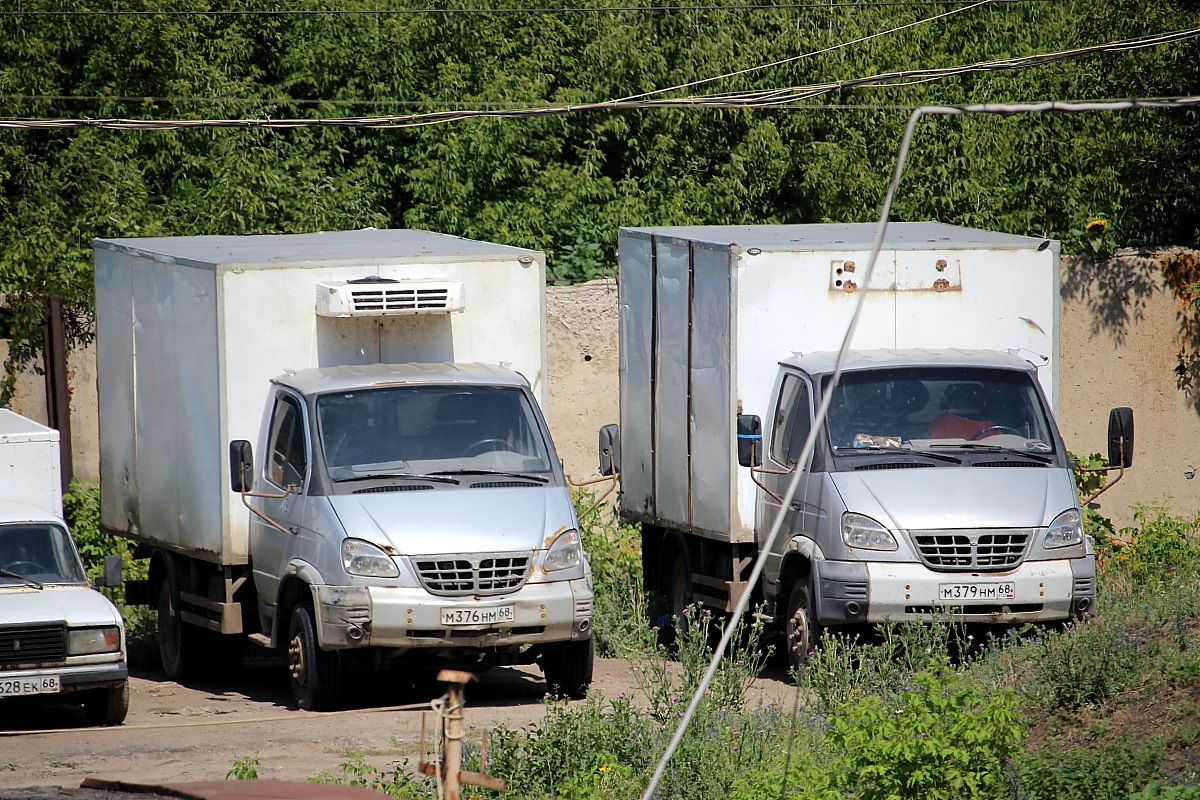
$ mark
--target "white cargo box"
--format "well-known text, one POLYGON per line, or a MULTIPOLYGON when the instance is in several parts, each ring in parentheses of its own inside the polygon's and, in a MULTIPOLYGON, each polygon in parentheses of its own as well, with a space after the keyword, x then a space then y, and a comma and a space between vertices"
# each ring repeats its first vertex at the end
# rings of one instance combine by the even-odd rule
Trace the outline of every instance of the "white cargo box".
POLYGON ((101 526, 140 540, 226 565, 247 562, 247 511, 229 486, 228 443, 236 438, 256 442, 270 380, 288 369, 401 362, 478 362, 507 365, 526 377, 543 408, 546 402, 545 263, 542 253, 417 230, 366 230, 309 234, 95 240, 97 352, 100 429, 101 526))
POLYGON ((33 506, 55 516, 63 514, 59 447, 60 435, 58 431, 40 424, 7 409, 0 409, 0 503, 19 503, 33 506))
POLYGON ((1035 363, 1047 359, 1037 374, 1053 406, 1057 408, 1058 274, 1058 242, 932 223, 890 223, 873 281, 864 288, 863 279, 877 227, 872 223, 833 225, 712 226, 624 229, 619 232, 620 402, 622 477, 621 511, 627 517, 733 542, 754 541, 754 486, 747 470, 736 467, 736 417, 739 412, 760 415, 768 428, 768 402, 779 361, 796 352, 838 350, 859 296, 866 290, 866 306, 852 348, 945 348, 1015 350, 1035 363))

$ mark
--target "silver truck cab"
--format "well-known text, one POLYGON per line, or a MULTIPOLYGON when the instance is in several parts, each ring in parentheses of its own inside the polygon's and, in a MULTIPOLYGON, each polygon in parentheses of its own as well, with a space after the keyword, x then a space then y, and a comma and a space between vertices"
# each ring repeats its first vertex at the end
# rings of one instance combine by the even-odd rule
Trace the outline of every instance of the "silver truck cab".
POLYGON ((251 510, 250 547, 261 627, 275 643, 288 642, 294 689, 301 708, 320 708, 335 698, 342 669, 359 658, 387 664, 412 658, 479 665, 539 662, 551 686, 580 697, 591 681, 593 653, 591 637, 592 585, 567 484, 543 418, 526 380, 508 368, 478 364, 379 364, 297 370, 274 379, 264 414, 255 466, 248 441, 231 443, 233 489, 244 490, 251 510))

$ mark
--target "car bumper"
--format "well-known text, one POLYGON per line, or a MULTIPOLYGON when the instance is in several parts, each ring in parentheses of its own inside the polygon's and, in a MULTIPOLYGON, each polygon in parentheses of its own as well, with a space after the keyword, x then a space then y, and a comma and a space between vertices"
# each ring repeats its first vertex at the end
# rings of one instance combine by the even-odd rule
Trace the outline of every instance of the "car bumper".
POLYGON ((55 694, 60 695, 97 688, 108 688, 120 686, 128 680, 128 670, 125 662, 94 664, 75 666, 59 666, 25 669, 0 672, 0 680, 29 680, 53 676, 59 677, 61 691, 55 694))
POLYGON ((419 588, 370 587, 352 588, 315 586, 322 648, 341 649, 372 646, 394 648, 484 648, 555 641, 584 640, 590 637, 593 595, 589 579, 528 584, 512 594, 479 598, 434 596, 419 588), (512 605, 512 619, 502 623, 446 626, 441 623, 442 609, 488 611, 512 605))
POLYGON ((1014 570, 992 573, 963 573, 935 572, 918 563, 871 562, 854 564, 854 569, 838 569, 842 562, 820 563, 818 571, 820 621, 824 624, 836 624, 840 622, 928 621, 932 616, 950 613, 962 620, 995 623, 1015 623, 1063 620, 1095 611, 1094 562, 1090 559, 1065 559, 1050 561, 1027 561, 1014 570), (1012 597, 1005 596, 1005 587, 1012 587, 1012 597))

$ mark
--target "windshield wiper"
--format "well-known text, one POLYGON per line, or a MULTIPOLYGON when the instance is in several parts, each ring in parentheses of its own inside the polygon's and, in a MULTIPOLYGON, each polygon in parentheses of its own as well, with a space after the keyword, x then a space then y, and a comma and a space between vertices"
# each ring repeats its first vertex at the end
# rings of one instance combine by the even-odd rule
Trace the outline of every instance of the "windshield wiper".
POLYGON ((376 472, 333 480, 336 483, 361 481, 361 480, 390 478, 422 480, 460 485, 460 481, 442 474, 417 474, 398 472, 376 472))
POLYGON ((0 575, 20 580, 24 582, 28 585, 39 590, 43 590, 45 588, 43 584, 33 579, 15 572, 10 571, 6 569, 0 568, 0 575))
POLYGON ((875 445, 861 447, 843 446, 834 446, 835 451, 845 451, 849 453, 874 453, 881 452, 910 455, 916 455, 948 462, 962 464, 962 459, 947 454, 926 452, 922 450, 892 446, 875 445))
POLYGON ((445 473, 443 474, 466 475, 493 476, 509 477, 528 480, 544 484, 549 482, 550 479, 544 476, 524 473, 503 471, 476 469, 463 469, 445 473))
POLYGON ((1039 453, 1019 450, 1011 447, 974 442, 965 442, 956 444, 949 444, 941 443, 927 445, 931 447, 937 447, 961 449, 973 449, 1003 452, 1031 459, 1043 463, 1050 464, 1054 462, 1054 457, 1039 453))

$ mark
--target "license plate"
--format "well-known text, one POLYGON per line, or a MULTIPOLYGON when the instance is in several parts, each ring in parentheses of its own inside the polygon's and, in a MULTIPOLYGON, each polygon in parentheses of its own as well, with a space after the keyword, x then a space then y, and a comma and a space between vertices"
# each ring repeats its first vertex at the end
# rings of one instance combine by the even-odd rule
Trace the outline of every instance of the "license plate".
POLYGON ((0 697, 6 697, 57 693, 61 691, 60 677, 56 675, 16 678, 10 679, 0 678, 0 697))
POLYGON ((1003 582, 997 583, 939 584, 939 600, 943 602, 966 601, 1010 601, 1016 599, 1015 584, 1003 582))
POLYGON ((513 622, 515 618, 513 604, 485 607, 443 607, 440 613, 442 625, 447 627, 503 624, 513 622))

